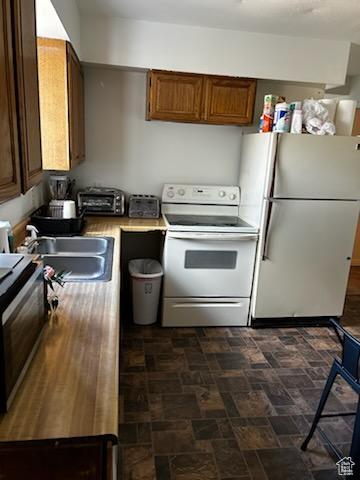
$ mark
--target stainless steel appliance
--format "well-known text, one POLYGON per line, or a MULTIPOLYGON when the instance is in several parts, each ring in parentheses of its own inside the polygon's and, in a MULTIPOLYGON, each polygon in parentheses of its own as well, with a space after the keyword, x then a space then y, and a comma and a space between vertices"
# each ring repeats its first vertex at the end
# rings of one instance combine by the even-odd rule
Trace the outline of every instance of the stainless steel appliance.
POLYGON ((253 291, 251 314, 253 324, 290 323, 315 323, 322 317, 342 316, 360 204, 360 163, 359 138, 355 137, 264 133, 244 135, 241 142, 242 146, 239 182, 242 194, 240 214, 245 220, 257 226, 260 232, 253 291))
POLYGON ((51 216, 56 217, 62 217, 63 213, 63 209, 64 201, 72 197, 72 190, 75 182, 71 180, 69 176, 65 175, 49 175, 49 190, 50 196, 49 209, 51 216))
POLYGON ((8 265, 12 272, 4 278, 0 284, 0 315, 1 319, 0 328, 0 411, 5 412, 7 411, 25 374, 38 345, 46 319, 45 310, 45 289, 42 264, 34 264, 30 255, 11 255, 1 254, 0 259, 0 265, 8 265))
POLYGON ((85 209, 87 215, 99 215, 122 216, 125 214, 125 195, 123 191, 115 188, 95 187, 89 187, 82 191, 79 191, 77 196, 78 200, 78 206, 81 210, 85 209))
POLYGON ((159 198, 153 195, 140 195, 134 194, 129 196, 129 214, 128 214, 130 218, 159 218, 160 214, 160 202, 159 198))
POLYGON ((71 180, 69 176, 65 175, 49 175, 49 182, 50 198, 53 200, 63 200, 67 199, 71 197, 72 188, 75 182, 71 180))
POLYGON ((258 230, 238 217, 240 194, 239 187, 229 186, 165 185, 163 190, 162 201, 163 216, 168 228, 166 235, 163 255, 164 281, 162 326, 247 326, 253 274, 258 230))

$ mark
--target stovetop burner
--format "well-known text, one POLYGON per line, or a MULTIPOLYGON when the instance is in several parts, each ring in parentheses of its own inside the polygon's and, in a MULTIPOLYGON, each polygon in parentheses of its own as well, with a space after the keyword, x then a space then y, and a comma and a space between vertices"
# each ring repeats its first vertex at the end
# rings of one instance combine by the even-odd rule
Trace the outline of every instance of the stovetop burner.
POLYGON ((231 233, 240 234, 245 233, 258 234, 257 229, 239 217, 240 191, 239 186, 199 185, 164 184, 162 199, 162 211, 165 222, 169 231, 186 232, 213 233, 231 233))

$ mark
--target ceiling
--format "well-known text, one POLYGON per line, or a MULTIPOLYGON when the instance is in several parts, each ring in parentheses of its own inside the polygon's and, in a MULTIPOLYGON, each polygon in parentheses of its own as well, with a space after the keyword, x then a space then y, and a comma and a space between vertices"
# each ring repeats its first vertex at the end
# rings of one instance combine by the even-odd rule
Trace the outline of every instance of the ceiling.
MULTIPOLYGON (((315 38, 323 38, 340 39, 360 42, 360 0, 76 0, 80 10, 81 14, 94 15, 115 16, 152 21, 240 30, 276 34, 299 36, 309 36, 315 38)), ((263 48, 270 48, 267 44, 263 48)))

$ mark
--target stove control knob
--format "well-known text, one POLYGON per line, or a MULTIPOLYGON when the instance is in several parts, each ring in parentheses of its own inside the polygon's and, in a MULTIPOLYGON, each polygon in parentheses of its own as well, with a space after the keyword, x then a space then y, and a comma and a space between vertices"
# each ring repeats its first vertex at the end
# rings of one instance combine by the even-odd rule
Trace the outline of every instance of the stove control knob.
POLYGON ((229 194, 230 201, 231 200, 235 200, 236 198, 236 194, 233 193, 229 194))
POLYGON ((185 190, 183 189, 179 189, 177 193, 181 196, 184 196, 185 194, 185 190))
POLYGON ((174 197, 174 191, 170 190, 167 192, 167 197, 172 198, 174 197))
POLYGON ((219 192, 219 196, 222 198, 225 197, 226 193, 224 190, 220 190, 219 192))

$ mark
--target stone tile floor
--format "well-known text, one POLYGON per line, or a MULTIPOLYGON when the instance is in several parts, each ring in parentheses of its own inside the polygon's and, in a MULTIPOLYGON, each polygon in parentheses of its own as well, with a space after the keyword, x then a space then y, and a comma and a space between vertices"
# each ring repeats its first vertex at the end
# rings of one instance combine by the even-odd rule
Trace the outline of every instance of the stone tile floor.
MULTIPOLYGON (((125 480, 280 480, 339 480, 334 460, 317 433, 306 452, 302 452, 299 447, 308 432, 323 386, 335 354, 339 351, 339 345, 333 332, 327 328, 290 328, 278 329, 212 328, 162 329, 157 326, 145 327, 126 327, 123 335, 120 386, 120 442, 121 478, 125 480)), ((322 428, 344 452, 348 452, 352 429, 352 417, 322 419, 322 428)), ((328 401, 327 412, 354 411, 357 396, 343 381, 338 380, 328 401)), ((360 337, 360 295, 348 297, 343 324, 360 337)))

